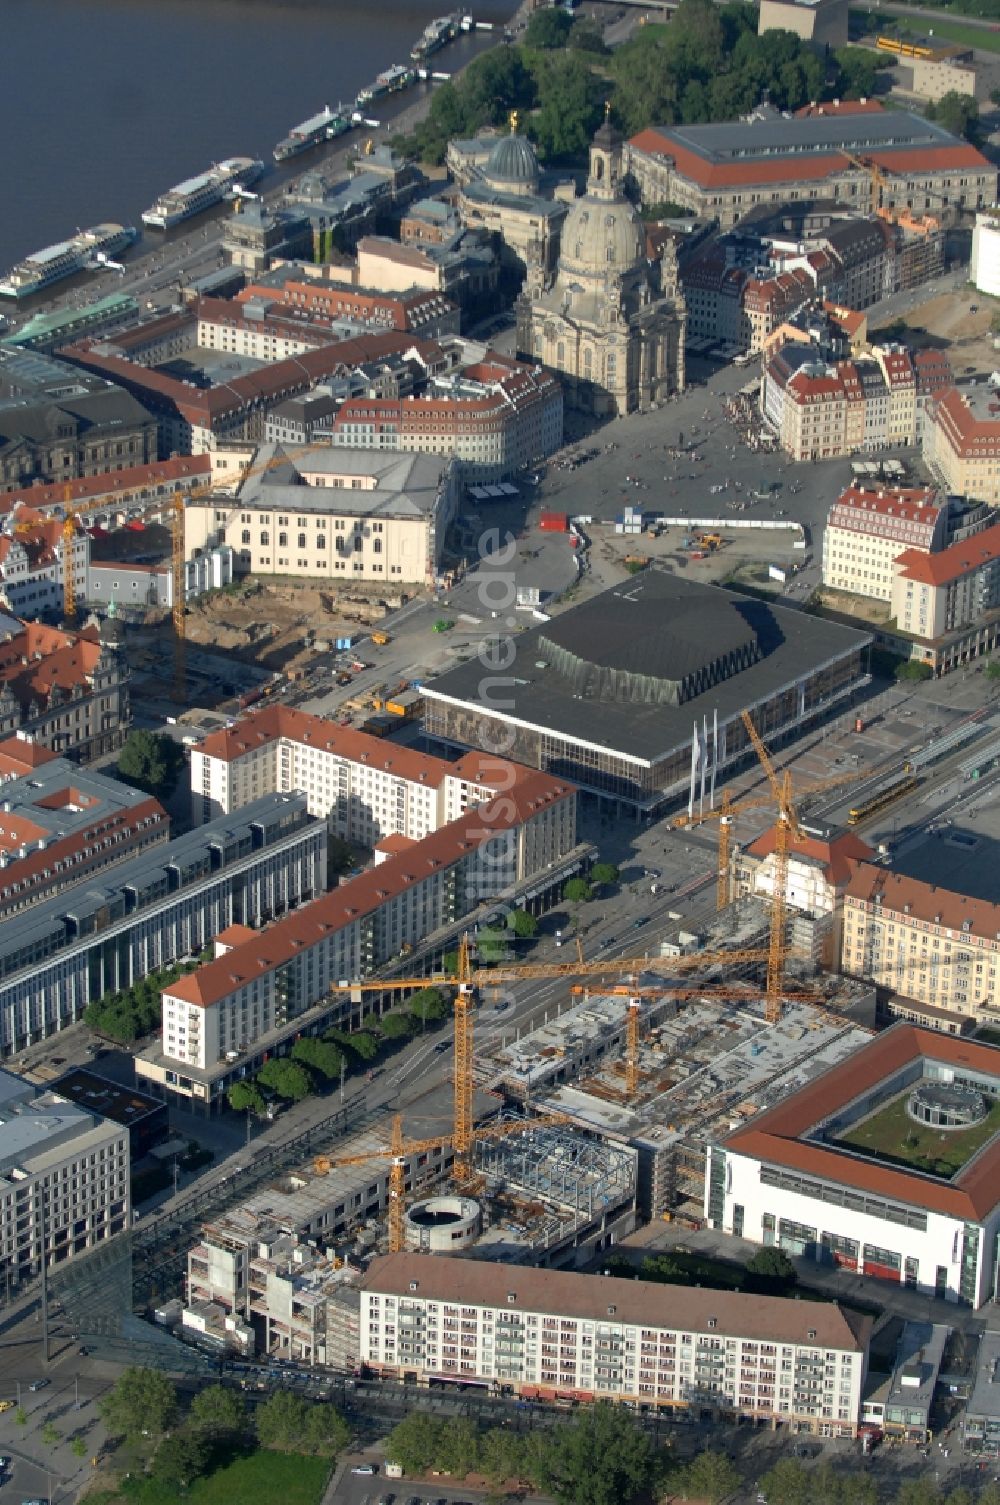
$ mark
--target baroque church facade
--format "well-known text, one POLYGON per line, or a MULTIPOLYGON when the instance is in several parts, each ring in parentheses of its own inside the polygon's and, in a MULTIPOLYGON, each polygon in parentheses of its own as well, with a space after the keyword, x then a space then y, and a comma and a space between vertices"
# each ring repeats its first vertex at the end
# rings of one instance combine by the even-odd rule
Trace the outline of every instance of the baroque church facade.
POLYGON ((644 411, 685 387, 684 354, 686 311, 672 246, 665 248, 658 275, 646 256, 644 225, 624 192, 622 180, 622 138, 607 118, 595 135, 590 152, 590 169, 585 194, 573 201, 561 230, 561 247, 554 275, 540 281, 529 278, 517 306, 517 345, 519 358, 545 365, 562 375, 567 405, 598 416, 644 411))

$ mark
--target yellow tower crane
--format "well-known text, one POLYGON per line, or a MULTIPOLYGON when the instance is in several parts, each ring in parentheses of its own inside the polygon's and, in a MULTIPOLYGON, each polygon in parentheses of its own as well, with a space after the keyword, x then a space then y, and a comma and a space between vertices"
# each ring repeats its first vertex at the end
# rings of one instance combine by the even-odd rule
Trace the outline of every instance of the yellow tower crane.
MULTIPOLYGON (((388 1197, 389 1250, 392 1254, 404 1249, 405 1169, 408 1157, 455 1143, 454 1133, 445 1133, 427 1138, 408 1140, 404 1138, 402 1114, 393 1115, 389 1146, 347 1156, 331 1157, 323 1155, 314 1158, 313 1169, 318 1175, 325 1175, 335 1168, 367 1163, 373 1159, 388 1159, 390 1163, 388 1197)), ((533 1119, 504 1120, 473 1131, 469 1141, 470 1151, 473 1137, 477 1140, 494 1140, 535 1128, 547 1127, 567 1121, 564 1116, 550 1115, 533 1119)), ((468 1164, 461 1167, 456 1146, 454 1173, 459 1182, 469 1179, 471 1168, 468 1164)))
MULTIPOLYGON (((770 805, 773 799, 772 792, 756 794, 734 801, 726 788, 722 794, 720 805, 715 809, 689 815, 683 812, 673 818, 672 825, 678 829, 686 829, 718 819, 718 845, 716 905, 719 912, 729 904, 731 895, 731 875, 730 870, 732 837, 735 817, 745 811, 770 805)), ((824 791, 871 776, 868 770, 850 770, 837 775, 801 786, 797 792, 799 798, 824 791)))
MULTIPOLYGON (((474 1133, 474 1092, 473 1004, 476 988, 544 978, 617 975, 621 977, 656 970, 668 964, 672 974, 720 963, 731 965, 767 961, 770 952, 762 950, 732 950, 704 952, 677 958, 628 958, 613 960, 510 965, 502 963, 490 968, 473 968, 471 943, 467 934, 459 942, 456 975, 436 974, 418 978, 368 978, 362 981, 331 984, 331 993, 388 992, 418 990, 433 986, 456 986, 454 1005, 454 1125, 451 1141, 454 1145, 457 1176, 468 1175, 470 1151, 474 1133)), ((719 989, 708 983, 697 988, 679 989, 665 982, 662 990, 679 996, 740 997, 740 991, 728 988, 719 989)), ((637 1063, 638 1055, 638 1017, 636 1013, 631 1057, 637 1063)), ((633 1073, 637 1083, 637 1064, 633 1073)))
POLYGON ((792 841, 802 837, 793 801, 791 775, 787 768, 780 778, 748 711, 743 710, 742 718, 752 745, 768 779, 777 808, 775 827, 773 885, 766 987, 766 1015, 768 1023, 777 1023, 781 1018, 786 948, 787 879, 789 848, 792 841))

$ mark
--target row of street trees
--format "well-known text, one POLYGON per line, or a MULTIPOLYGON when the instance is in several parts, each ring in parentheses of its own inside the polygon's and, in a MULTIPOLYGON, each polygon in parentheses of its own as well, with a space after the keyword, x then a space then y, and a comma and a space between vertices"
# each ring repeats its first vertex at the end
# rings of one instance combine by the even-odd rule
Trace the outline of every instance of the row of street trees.
POLYGON ((287 1391, 277 1390, 250 1415, 240 1394, 221 1385, 211 1385, 196 1393, 184 1412, 174 1384, 160 1371, 134 1367, 125 1371, 100 1404, 100 1414, 110 1433, 139 1450, 148 1460, 148 1470, 163 1487, 183 1493, 202 1475, 209 1471, 222 1446, 230 1458, 234 1450, 251 1451, 255 1447, 307 1455, 332 1456, 343 1450, 350 1441, 350 1430, 333 1405, 310 1402, 287 1391))

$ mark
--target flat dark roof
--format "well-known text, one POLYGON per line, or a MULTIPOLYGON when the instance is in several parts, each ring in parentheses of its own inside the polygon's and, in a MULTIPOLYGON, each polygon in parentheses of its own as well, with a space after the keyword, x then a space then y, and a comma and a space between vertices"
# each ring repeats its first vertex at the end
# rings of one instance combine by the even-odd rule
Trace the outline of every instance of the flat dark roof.
POLYGON ((152 1113, 164 1111, 165 1104, 156 1098, 102 1076, 85 1068, 72 1068, 61 1077, 45 1087, 50 1090, 125 1127, 130 1127, 152 1113))
POLYGON ((478 656, 423 685, 427 697, 483 706, 486 712, 581 743, 651 763, 690 741, 693 722, 718 715, 721 724, 766 701, 780 689, 872 642, 870 634, 720 587, 684 580, 653 568, 513 638, 514 659, 507 669, 490 670, 478 656), (706 661, 737 647, 748 626, 761 651, 757 661, 676 704, 641 697, 644 690, 628 681, 675 681, 691 670, 692 641, 701 639, 706 661), (594 694, 593 685, 611 665, 623 695, 594 694), (592 676, 565 665, 569 655, 598 667, 592 676), (553 658, 552 643, 565 651, 553 658))

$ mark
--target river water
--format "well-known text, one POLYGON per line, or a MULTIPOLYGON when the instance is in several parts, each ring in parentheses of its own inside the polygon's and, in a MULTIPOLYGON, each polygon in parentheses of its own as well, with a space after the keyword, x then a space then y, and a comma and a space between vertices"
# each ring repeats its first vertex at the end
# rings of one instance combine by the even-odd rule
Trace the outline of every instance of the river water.
MULTIPOLYGON (((388 64, 409 61, 409 49, 431 17, 449 12, 449 0, 191 0, 2 0, 3 85, 0 105, 0 272, 29 252, 105 219, 139 225, 139 215, 165 188, 227 156, 246 153, 272 162, 271 148, 293 125, 329 104, 350 100, 388 64)), ((487 43, 487 38, 466 35, 433 56, 433 68, 453 72, 487 43)), ((476 0, 472 10, 477 20, 503 22, 512 14, 516 0, 476 0)))

